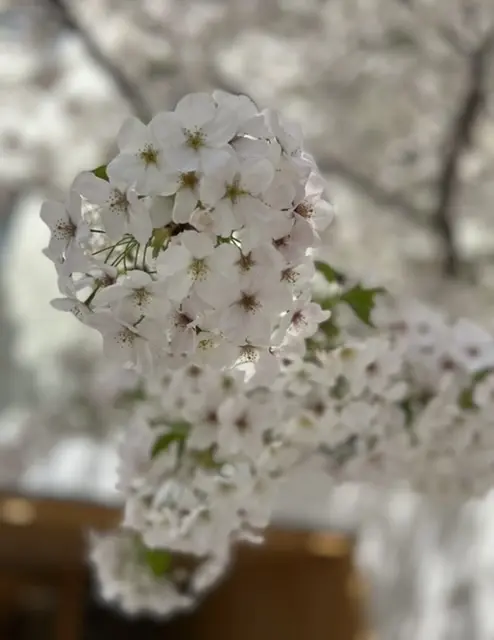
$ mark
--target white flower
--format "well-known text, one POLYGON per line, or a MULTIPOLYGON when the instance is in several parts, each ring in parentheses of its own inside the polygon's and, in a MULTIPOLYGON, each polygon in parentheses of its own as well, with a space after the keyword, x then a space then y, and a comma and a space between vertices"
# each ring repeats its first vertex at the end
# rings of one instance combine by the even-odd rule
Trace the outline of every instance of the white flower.
POLYGON ((156 576, 148 565, 142 544, 133 532, 120 531, 103 534, 92 534, 90 541, 90 559, 96 571, 99 587, 104 598, 122 608, 125 613, 133 615, 151 614, 163 617, 191 607, 194 602, 194 595, 183 593, 173 581, 173 575, 156 576))
POLYGON ((162 180, 168 168, 163 147, 159 143, 155 134, 155 120, 153 119, 149 125, 145 125, 134 116, 124 122, 118 134, 119 155, 107 165, 107 174, 112 184, 119 185, 124 185, 128 188, 134 187, 139 194, 146 195, 160 194, 162 180))
POLYGON ((308 221, 299 217, 296 217, 289 232, 282 236, 273 238, 273 244, 277 250, 281 253, 287 262, 292 264, 301 262, 307 253, 307 250, 315 244, 315 238, 313 229, 308 221))
POLYGON ((472 372, 494 367, 494 340, 491 334, 474 323, 465 319, 459 319, 452 328, 451 356, 468 371, 472 372))
POLYGON ((243 344, 247 342, 265 344, 269 342, 274 323, 280 313, 290 307, 292 299, 289 288, 270 274, 263 279, 259 278, 258 273, 248 273, 233 282, 227 282, 222 290, 217 289, 210 292, 211 302, 218 311, 216 317, 219 329, 224 332, 225 336, 238 344, 243 344))
POLYGON ((169 316, 167 328, 169 335, 169 346, 172 354, 179 356, 192 354, 195 350, 198 342, 198 323, 199 319, 197 315, 198 303, 197 298, 191 297, 184 300, 172 310, 169 316))
POLYGON ((310 298, 310 294, 305 294, 295 300, 293 306, 283 318, 277 333, 280 337, 288 334, 303 339, 310 337, 317 331, 319 325, 330 317, 330 311, 324 311, 318 303, 311 302, 310 298))
POLYGON ((75 186, 84 198, 97 207, 105 230, 109 238, 114 241, 118 241, 127 233, 133 235, 141 244, 145 244, 152 234, 152 224, 147 201, 138 198, 137 194, 133 187, 128 187, 123 180, 117 181, 110 180, 110 182, 97 177, 90 172, 85 172, 76 177, 75 186))
POLYGON ((93 306, 108 306, 115 309, 116 317, 125 318, 133 322, 137 321, 143 316, 148 316, 163 320, 170 308, 170 303, 166 296, 165 286, 163 282, 154 280, 148 273, 137 270, 132 270, 115 284, 99 289, 96 293, 93 300, 93 306))
POLYGON ((150 342, 144 334, 143 330, 146 326, 146 321, 141 322, 137 327, 117 319, 110 311, 101 311, 91 316, 92 326, 99 330, 103 338, 103 347, 105 355, 110 359, 123 365, 134 365, 139 372, 148 372, 152 369, 153 359, 150 342))
POLYGON ((311 225, 317 232, 321 232, 325 231, 332 221, 334 216, 333 208, 330 202, 325 198, 326 186, 325 182, 317 171, 312 171, 305 187, 305 194, 294 209, 294 215, 309 221, 311 225))
POLYGON ((235 113, 229 109, 218 106, 210 95, 204 93, 188 94, 178 102, 173 114, 167 113, 158 114, 153 120, 153 129, 163 145, 171 148, 167 159, 178 171, 187 172, 200 170, 206 173, 215 171, 219 166, 230 160, 232 151, 228 144, 235 135, 237 127, 237 119, 235 113))
POLYGON ((56 259, 63 255, 68 260, 72 252, 79 250, 79 245, 85 243, 88 239, 90 234, 88 224, 82 219, 81 206, 81 199, 79 194, 73 189, 71 189, 67 202, 64 204, 52 201, 43 203, 40 214, 42 220, 46 223, 50 230, 51 236, 47 251, 47 255, 52 259, 56 259))
POLYGON ((274 168, 268 160, 245 160, 240 163, 233 157, 229 162, 209 176, 205 176, 200 185, 200 193, 201 201, 207 206, 213 206, 215 216, 235 219, 237 229, 244 225, 250 226, 264 220, 270 213, 270 209, 259 199, 259 195, 263 193, 269 186, 274 176, 274 168))
POLYGON ((243 396, 227 399, 219 408, 218 415, 220 426, 218 437, 219 453, 232 454, 240 453, 255 460, 264 448, 264 434, 266 430, 277 425, 277 419, 279 415, 279 409, 276 403, 267 399, 263 395, 250 398, 243 396))
POLYGON ((157 264, 158 273, 166 283, 168 296, 175 301, 180 301, 188 295, 191 288, 207 302, 212 287, 222 287, 222 281, 226 279, 223 273, 228 276, 229 258, 227 244, 216 247, 208 234, 194 231, 184 231, 175 238, 174 243, 169 245, 159 258, 157 264))

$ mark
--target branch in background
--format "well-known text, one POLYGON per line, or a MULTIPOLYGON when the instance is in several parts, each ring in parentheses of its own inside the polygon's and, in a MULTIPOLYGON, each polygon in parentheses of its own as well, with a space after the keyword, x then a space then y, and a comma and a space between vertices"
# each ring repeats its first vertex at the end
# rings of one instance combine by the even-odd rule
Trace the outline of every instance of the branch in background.
POLYGON ((429 220, 427 211, 420 209, 400 195, 392 193, 382 186, 376 183, 369 177, 337 158, 321 157, 318 161, 318 166, 321 172, 335 175, 340 177, 364 194, 374 203, 379 207, 384 207, 398 210, 406 215, 409 220, 422 225, 427 225, 429 220))
POLYGON ((151 119, 152 115, 151 109, 147 102, 137 88, 101 49, 98 44, 89 31, 88 31, 79 22, 77 18, 67 4, 66 0, 46 0, 47 4, 55 11, 58 19, 63 27, 77 34, 86 48, 89 54, 98 65, 101 68, 111 77, 118 90, 122 96, 127 102, 136 116, 145 122, 147 122, 151 119))
POLYGON ((435 229, 443 241, 444 251, 443 272, 450 277, 456 277, 460 274, 461 262, 456 243, 454 225, 454 203, 460 181, 459 171, 461 158, 465 151, 471 146, 474 129, 485 103, 485 82, 487 57, 492 45, 492 34, 471 54, 469 62, 469 83, 463 99, 459 106, 457 114, 453 121, 446 145, 444 160, 439 176, 437 188, 438 192, 437 204, 433 213, 433 222, 435 229))

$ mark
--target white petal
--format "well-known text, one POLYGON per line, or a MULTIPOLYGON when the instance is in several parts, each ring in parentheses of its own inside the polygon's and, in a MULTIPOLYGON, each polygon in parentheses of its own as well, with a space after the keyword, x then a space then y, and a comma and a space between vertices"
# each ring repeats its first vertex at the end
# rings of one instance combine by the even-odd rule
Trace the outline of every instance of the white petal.
POLYGON ((68 215, 64 205, 61 203, 52 201, 48 201, 43 203, 41 208, 40 215, 41 218, 50 229, 53 229, 59 221, 68 221, 68 215))
POLYGON ((171 151, 167 159, 171 165, 181 172, 197 171, 200 163, 200 157, 198 152, 191 148, 181 145, 183 146, 178 146, 171 151))
POLYGON ((228 243, 224 243, 216 247, 209 261, 213 270, 222 273, 227 277, 232 278, 237 277, 238 271, 234 266, 240 257, 240 250, 235 245, 228 243))
POLYGON ((127 273, 127 278, 122 282, 123 287, 129 289, 133 289, 142 288, 147 286, 153 282, 151 276, 147 273, 143 271, 137 270, 133 270, 127 273))
POLYGON ((178 191, 175 196, 173 211, 173 221, 180 224, 189 222, 191 214, 193 213, 197 205, 198 197, 191 189, 186 188, 178 191))
POLYGON ((175 112, 184 128, 193 130, 197 128, 201 128, 205 123, 210 121, 215 117, 216 107, 214 100, 208 93, 193 93, 185 96, 179 101, 175 109, 175 112))
POLYGON ((86 199, 93 204, 102 205, 108 200, 112 191, 112 188, 108 182, 95 176, 92 172, 83 172, 77 176, 74 182, 74 188, 86 199))
POLYGON ((166 196, 175 194, 177 192, 180 185, 180 179, 179 172, 175 170, 165 171, 161 173, 160 195, 164 195, 166 196))
POLYGON ((117 136, 117 140, 120 151, 135 151, 140 146, 147 141, 149 136, 147 127, 136 117, 129 117, 123 124, 117 136))
POLYGON ((153 227, 150 216, 148 212, 137 212, 137 216, 131 209, 128 225, 128 230, 141 245, 145 245, 149 240, 153 232, 153 227))
POLYGON ((105 208, 101 210, 100 215, 106 232, 109 238, 113 241, 117 241, 121 239, 126 231, 127 221, 125 213, 119 213, 105 208))
POLYGON ((152 119, 149 125, 149 128, 153 135, 161 144, 175 146, 183 144, 185 137, 180 121, 173 112, 160 112, 152 119))
POLYGON ((153 198, 149 213, 152 221, 152 225, 154 229, 166 226, 168 224, 172 221, 172 207, 174 203, 174 199, 172 197, 164 196, 157 196, 153 198))
POLYGON ((211 254, 214 250, 214 245, 210 237, 206 234, 193 231, 187 231, 181 234, 181 241, 190 253, 196 258, 203 258, 211 254))
POLYGON ((238 117, 236 113, 228 109, 218 108, 215 118, 204 126, 203 129, 206 135, 208 144, 214 146, 223 146, 233 139, 237 132, 238 124, 238 117))
POLYGON ((237 229, 241 226, 241 221, 234 215, 231 203, 227 200, 221 200, 216 206, 212 212, 213 222, 213 231, 218 235, 225 237, 229 236, 231 232, 237 229))
POLYGON ((114 284, 98 290, 93 299, 93 304, 95 307, 111 305, 112 304, 120 301, 124 298, 129 295, 129 289, 119 284, 114 284))
POLYGON ((111 183, 122 184, 129 186, 135 183, 142 173, 143 168, 143 164, 136 153, 129 152, 125 152, 120 154, 109 163, 107 167, 107 173, 111 183))
POLYGON ((82 204, 81 197, 79 193, 75 190, 71 188, 68 196, 66 206, 69 217, 72 222, 77 226, 81 222, 82 218, 81 210, 82 204))
POLYGON ((202 203, 209 206, 213 206, 220 201, 225 194, 226 190, 226 185, 230 178, 224 176, 222 172, 219 176, 215 174, 210 176, 205 176, 201 182, 199 190, 200 199, 202 203))
POLYGON ((203 147, 199 149, 198 153, 200 161, 200 165, 205 174, 215 173, 221 167, 232 161, 232 152, 226 148, 219 149, 207 147, 203 147))
POLYGON ((274 169, 271 163, 267 160, 260 160, 258 161, 246 161, 241 168, 241 186, 246 190, 253 194, 259 194, 265 191, 271 183, 274 177, 274 169))
POLYGON ((190 290, 192 285, 192 280, 187 271, 183 270, 169 277, 167 284, 167 294, 171 300, 178 302, 182 301, 186 297, 190 290))
POLYGON ((160 255, 157 266, 159 274, 164 276, 170 275, 187 268, 190 262, 190 252, 184 247, 176 244, 169 247, 163 252, 160 255))

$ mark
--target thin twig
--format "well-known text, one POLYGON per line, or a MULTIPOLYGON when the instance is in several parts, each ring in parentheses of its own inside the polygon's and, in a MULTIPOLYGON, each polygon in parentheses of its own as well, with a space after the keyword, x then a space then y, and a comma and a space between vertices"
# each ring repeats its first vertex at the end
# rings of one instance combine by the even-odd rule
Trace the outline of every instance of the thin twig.
POLYGON ((447 139, 443 164, 439 175, 437 204, 433 213, 433 223, 435 228, 442 240, 444 247, 443 271, 446 276, 453 277, 459 276, 461 269, 461 262, 456 242, 454 226, 454 203, 460 183, 459 169, 462 156, 472 143, 473 132, 485 104, 485 81, 487 56, 491 48, 492 36, 489 36, 470 56, 468 73, 469 81, 465 94, 460 104, 447 139))
POLYGON ((136 86, 132 83, 117 65, 105 54, 91 34, 79 21, 65 0, 45 0, 49 6, 56 12, 58 19, 62 26, 78 35, 92 58, 111 78, 122 96, 128 103, 131 108, 133 113, 144 122, 148 122, 152 116, 151 108, 136 86))

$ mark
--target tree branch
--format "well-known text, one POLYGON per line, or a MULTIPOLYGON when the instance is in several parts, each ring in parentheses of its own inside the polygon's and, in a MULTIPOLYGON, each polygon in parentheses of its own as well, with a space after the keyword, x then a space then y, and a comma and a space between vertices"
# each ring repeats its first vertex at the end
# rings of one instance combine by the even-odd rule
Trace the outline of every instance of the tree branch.
POLYGON ((454 226, 454 203, 460 183, 459 169, 461 159, 464 153, 471 145, 473 132, 485 103, 485 81, 487 57, 492 45, 492 34, 471 54, 469 65, 469 83, 463 99, 460 104, 447 139, 444 158, 437 185, 437 203, 433 213, 433 222, 435 229, 443 241, 444 249, 443 272, 450 277, 455 277, 459 275, 461 268, 461 262, 456 242, 454 226))
POLYGON ((147 102, 138 89, 101 49, 98 44, 89 31, 86 30, 80 23, 65 0, 45 0, 47 4, 55 13, 58 20, 63 27, 70 31, 76 33, 83 43, 89 54, 98 65, 101 68, 110 76, 119 92, 129 105, 136 116, 147 123, 152 118, 152 112, 150 107, 147 102))
POLYGON ((398 210, 409 218, 409 220, 422 225, 427 225, 429 220, 427 211, 420 209, 400 195, 390 192, 384 187, 376 183, 369 177, 337 158, 321 157, 318 161, 318 166, 321 172, 336 175, 342 178, 359 191, 363 193, 373 202, 380 207, 384 207, 398 210))

